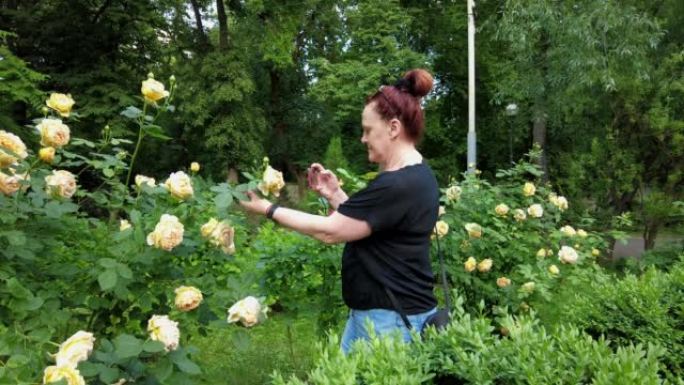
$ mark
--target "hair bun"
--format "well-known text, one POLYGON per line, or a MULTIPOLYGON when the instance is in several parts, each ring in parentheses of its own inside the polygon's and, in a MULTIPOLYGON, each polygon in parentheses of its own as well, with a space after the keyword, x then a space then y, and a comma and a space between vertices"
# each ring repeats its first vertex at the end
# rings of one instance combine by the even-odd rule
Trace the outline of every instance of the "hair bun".
POLYGON ((408 71, 400 81, 401 83, 405 84, 407 91, 411 94, 416 97, 423 97, 429 93, 433 86, 433 78, 431 74, 427 71, 423 69, 414 69, 409 71, 408 71))

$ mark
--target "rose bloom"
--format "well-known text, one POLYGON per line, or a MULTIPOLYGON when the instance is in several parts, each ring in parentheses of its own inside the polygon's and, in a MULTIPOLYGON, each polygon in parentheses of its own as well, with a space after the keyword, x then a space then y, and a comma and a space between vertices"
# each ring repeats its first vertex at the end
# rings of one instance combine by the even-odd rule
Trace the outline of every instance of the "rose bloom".
POLYGON ((576 263, 578 259, 578 255, 576 251, 572 247, 566 246, 562 246, 558 253, 559 259, 562 263, 574 264, 576 263))
POLYGON ((464 264, 464 268, 466 272, 471 272, 475 270, 477 266, 477 262, 475 258, 473 257, 469 257, 464 264))
POLYGON ((481 238, 483 230, 481 226, 479 224, 473 223, 468 223, 464 225, 464 226, 470 238, 481 238))
POLYGON ((493 263, 492 259, 488 258, 479 262, 477 266, 478 271, 483 273, 488 272, 491 268, 493 264, 493 263))
POLYGON ((26 158, 28 155, 25 145, 21 139, 17 136, 4 130, 0 130, 0 168, 4 168, 17 162, 18 160, 26 158))
POLYGON ((171 194, 171 195, 180 200, 185 200, 193 196, 194 193, 190 177, 182 171, 177 171, 179 172, 172 173, 166 181, 165 185, 171 194))
POLYGON ((596 248, 592 248, 591 252, 593 256, 597 257, 598 256, 600 255, 600 251, 597 249, 596 248))
POLYGON ((577 235, 575 229, 571 226, 567 225, 560 228, 560 232, 564 234, 563 235, 570 237, 577 235))
POLYGON ((73 104, 75 103, 70 94, 52 93, 46 103, 47 106, 56 111, 63 117, 69 117, 73 104))
POLYGON ((49 384, 61 380, 65 380, 67 385, 85 385, 85 381, 76 368, 69 366, 49 366, 44 369, 43 384, 49 384))
POLYGON ((542 217, 543 213, 543 209, 541 205, 539 204, 532 204, 527 210, 528 214, 533 217, 537 218, 542 217))
POLYGON ((46 187, 47 194, 54 197, 58 197, 68 199, 72 197, 77 188, 76 180, 74 175, 68 171, 64 170, 53 170, 52 174, 45 177, 46 187))
POLYGON ((584 238, 586 238, 588 235, 586 231, 582 229, 578 229, 576 233, 579 237, 584 238))
POLYGON ((264 196, 268 196, 271 192, 275 197, 279 197, 280 191, 285 185, 282 172, 273 169, 269 164, 263 174, 262 180, 259 184, 258 187, 261 192, 264 196))
POLYGON ((447 222, 441 220, 436 222, 434 230, 435 234, 440 238, 444 237, 448 232, 449 228, 449 226, 447 222))
POLYGON ((54 161, 55 153, 55 149, 52 147, 44 147, 39 150, 39 159, 45 163, 50 164, 54 161))
POLYGON ((255 325, 266 317, 267 307, 261 305, 258 299, 252 296, 248 296, 234 304, 228 311, 227 323, 233 323, 239 321, 246 327, 251 327, 255 325))
POLYGON ((224 253, 231 254, 235 253, 234 236, 234 228, 230 224, 225 221, 219 222, 214 218, 212 218, 200 228, 202 236, 210 241, 214 245, 222 248, 224 253))
POLYGON ((0 172, 0 193, 8 196, 13 194, 22 188, 22 181, 27 180, 28 176, 27 174, 23 175, 13 173, 9 175, 2 172, 0 172))
POLYGON ((70 130, 68 126, 62 123, 63 122, 59 119, 44 118, 36 127, 40 133, 41 137, 40 144, 45 147, 52 147, 57 149, 67 145, 70 139, 70 130))
POLYGON ((154 315, 149 319, 147 328, 151 340, 158 341, 164 344, 166 352, 175 350, 179 346, 180 332, 178 328, 178 323, 169 319, 167 315, 154 315))
POLYGON ((124 231, 128 229, 132 228, 132 226, 129 221, 125 219, 121 219, 120 222, 120 228, 119 226, 120 231, 124 231))
POLYGON ((197 172, 200 170, 200 164, 197 162, 192 162, 190 168, 191 171, 196 173, 197 172))
POLYGON ((523 195, 526 196, 533 196, 535 193, 536 192, 536 188, 534 184, 530 182, 526 182, 523 187, 523 195))
POLYGON ((521 288, 522 291, 529 294, 533 292, 535 288, 535 282, 531 281, 522 285, 521 288))
POLYGON ((516 221, 524 221, 527 217, 526 213, 521 209, 515 209, 514 212, 514 217, 516 221))
POLYGON ((549 273, 553 275, 558 275, 560 272, 559 268, 555 265, 550 265, 548 269, 549 273))
POLYGON ((58 352, 55 357, 57 366, 69 366, 75 368, 79 362, 87 360, 93 349, 95 339, 92 333, 83 331, 79 331, 73 335, 61 344, 58 352))
POLYGON ((150 187, 154 187, 156 186, 156 182, 154 178, 149 177, 142 175, 136 175, 135 179, 135 183, 138 188, 141 188, 142 184, 146 184, 150 187))
POLYGON ((498 287, 503 288, 508 286, 511 284, 511 280, 505 277, 499 277, 498 279, 497 277, 496 283, 498 287))
POLYGON ((446 196, 449 201, 455 201, 459 200, 462 192, 461 186, 457 186, 453 185, 455 186, 451 186, 445 191, 446 196))
POLYGON ((200 290, 194 287, 188 286, 180 286, 174 290, 176 295, 175 300, 175 305, 178 310, 185 311, 189 311, 197 308, 202 301, 203 300, 203 296, 200 290))
POLYGON ((438 216, 441 216, 445 214, 446 212, 446 211, 445 207, 440 205, 438 211, 438 216))
POLYGON ((506 204, 502 203, 495 207, 495 212, 497 215, 504 216, 509 212, 509 208, 506 204))
POLYGON ((159 100, 169 96, 169 91, 165 90, 165 86, 160 82, 150 77, 146 80, 142 82, 141 91, 146 101, 153 103, 159 101, 159 100))
POLYGON ((563 196, 558 196, 554 193, 550 193, 549 196, 549 201, 561 211, 565 211, 568 207, 568 203, 567 199, 563 196))
POLYGON ((175 247, 182 243, 184 231, 184 227, 175 215, 163 214, 155 228, 147 237, 147 241, 148 245, 168 251, 172 250, 175 247))
POLYGON ((551 255, 552 253, 553 252, 549 249, 542 248, 540 249, 539 249, 536 255, 539 258, 543 258, 551 255))

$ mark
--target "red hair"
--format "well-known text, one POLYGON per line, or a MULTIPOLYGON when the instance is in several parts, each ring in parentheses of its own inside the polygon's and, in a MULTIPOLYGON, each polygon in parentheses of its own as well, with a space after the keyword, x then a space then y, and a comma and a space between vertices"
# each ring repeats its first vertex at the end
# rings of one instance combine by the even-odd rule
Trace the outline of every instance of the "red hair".
POLYGON ((366 104, 375 103, 374 108, 377 113, 386 121, 396 118, 401 122, 409 138, 415 142, 419 141, 423 134, 424 130, 424 117, 420 102, 422 97, 428 94, 433 85, 433 77, 428 71, 421 69, 415 69, 407 72, 394 86, 383 86, 375 93, 366 99, 366 104))

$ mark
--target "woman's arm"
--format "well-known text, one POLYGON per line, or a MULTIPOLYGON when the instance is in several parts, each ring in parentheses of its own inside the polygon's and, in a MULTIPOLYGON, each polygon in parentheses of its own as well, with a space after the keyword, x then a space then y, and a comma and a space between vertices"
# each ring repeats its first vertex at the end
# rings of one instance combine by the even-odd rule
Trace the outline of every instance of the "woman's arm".
MULTIPOLYGON (((331 244, 354 241, 367 237, 371 234, 371 230, 370 226, 367 222, 348 217, 336 212, 329 216, 322 216, 309 214, 296 210, 283 207, 278 207, 273 214, 273 219, 280 224, 295 231, 311 236, 325 243, 331 244)), ((272 204, 268 200, 259 198, 254 192, 248 191, 249 201, 241 201, 240 204, 248 211, 265 215, 272 204)))

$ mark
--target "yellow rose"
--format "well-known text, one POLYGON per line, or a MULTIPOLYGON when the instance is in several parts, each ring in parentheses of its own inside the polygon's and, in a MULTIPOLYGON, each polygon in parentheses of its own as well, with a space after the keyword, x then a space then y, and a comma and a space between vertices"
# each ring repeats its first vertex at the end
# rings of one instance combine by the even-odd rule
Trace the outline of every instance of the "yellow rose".
POLYGON ((228 311, 227 323, 232 323, 240 321, 244 327, 252 327, 265 318, 268 308, 262 305, 256 297, 249 296, 234 304, 228 311))
POLYGON ((600 255, 600 251, 598 249, 594 248, 592 248, 592 252, 591 250, 592 255, 596 257, 600 255))
POLYGON ((565 211, 568 207, 568 203, 567 199, 563 196, 558 196, 554 193, 550 193, 549 196, 549 201, 561 211, 565 211))
POLYGON ((45 176, 46 191, 50 196, 68 199, 72 197, 77 188, 76 180, 74 175, 68 171, 64 170, 53 170, 51 175, 45 176))
POLYGON ((26 158, 28 155, 25 145, 21 139, 17 136, 4 130, 0 130, 0 168, 4 168, 17 162, 18 160, 26 158))
POLYGON ((0 193, 8 196, 13 194, 22 188, 22 181, 27 180, 27 175, 12 174, 10 175, 0 172, 0 193))
POLYGON ((566 246, 562 246, 558 253, 559 259, 562 263, 572 264, 576 263, 578 259, 578 255, 576 251, 572 247, 566 246))
POLYGON ((473 257, 469 257, 465 263, 464 262, 464 267, 466 272, 471 272, 475 270, 477 266, 477 260, 473 257))
POLYGON ((59 113, 63 117, 68 117, 74 104, 75 103, 70 94, 52 93, 49 98, 46 102, 46 105, 59 113))
POLYGON ((120 231, 124 231, 128 229, 132 228, 132 226, 129 221, 125 219, 121 219, 120 222, 120 228, 119 226, 120 231))
POLYGON ((578 229, 576 233, 579 237, 584 238, 585 238, 589 235, 588 234, 585 230, 581 229, 578 229))
POLYGON ((549 249, 542 248, 540 249, 539 249, 536 255, 539 258, 544 258, 551 255, 552 253, 553 252, 549 249))
POLYGON ((440 238, 444 237, 448 232, 449 228, 449 226, 447 222, 441 220, 436 222, 435 226, 434 231, 437 235, 440 238))
POLYGON ((154 187, 156 186, 156 182, 154 178, 149 177, 142 175, 136 175, 135 179, 135 183, 138 188, 140 189, 142 185, 142 184, 146 184, 150 187, 154 187))
POLYGON ((560 231, 561 233, 566 236, 571 237, 576 235, 576 231, 575 230, 572 226, 567 225, 562 227, 561 226, 560 231))
POLYGON ((197 173, 200 169, 200 164, 197 162, 192 162, 190 168, 191 171, 195 173, 197 173))
POLYGON ((165 86, 160 82, 152 78, 148 78, 148 79, 142 82, 141 91, 146 101, 153 103, 159 101, 159 100, 169 96, 169 91, 165 90, 165 86))
POLYGON ((40 144, 45 147, 49 147, 60 148, 68 144, 70 137, 70 130, 68 126, 62 123, 61 119, 53 119, 48 118, 42 119, 41 123, 36 126, 41 136, 40 144))
POLYGON ((535 288, 535 282, 531 281, 526 283, 521 286, 521 290, 525 293, 529 294, 533 292, 535 288))
POLYGON ((184 227, 177 217, 169 214, 163 214, 154 231, 147 235, 147 241, 148 245, 168 251, 172 250, 175 247, 182 243, 184 231, 184 227))
POLYGON ((491 268, 493 264, 493 263, 492 259, 488 258, 479 262, 477 266, 478 271, 482 273, 488 272, 491 268))
POLYGON ((459 200, 462 192, 461 186, 457 186, 453 185, 455 186, 450 186, 446 191, 445 193, 448 201, 455 201, 459 200))
POLYGON ((495 207, 495 211, 497 215, 504 216, 509 212, 509 207, 505 204, 501 203, 495 207))
POLYGON ((275 197, 279 197, 280 191, 285 185, 282 172, 273 169, 269 164, 263 174, 262 180, 259 184, 258 187, 261 192, 264 196, 268 196, 271 192, 275 197))
POLYGON ((55 357, 56 365, 58 366, 69 366, 75 369, 79 362, 87 360, 93 349, 95 339, 92 333, 83 331, 79 331, 73 335, 61 344, 58 352, 55 357))
POLYGON ((185 286, 180 286, 174 290, 176 295, 175 300, 175 305, 178 310, 185 311, 189 311, 197 308, 202 301, 203 297, 201 291, 195 287, 185 286))
POLYGON ((194 193, 190 177, 182 171, 177 171, 179 172, 172 173, 166 181, 165 185, 171 194, 171 195, 180 200, 185 200, 193 196, 194 193))
POLYGON ((201 227, 201 232, 202 236, 210 241, 214 245, 221 248, 224 253, 231 254, 235 253, 234 236, 234 228, 230 224, 225 221, 218 222, 214 217, 201 227))
POLYGON ((464 226, 470 238, 481 238, 483 230, 481 226, 479 224, 473 223, 468 223, 464 225, 464 226))
POLYGON ((548 268, 549 273, 553 275, 558 275, 560 272, 559 268, 555 265, 550 265, 548 268))
POLYGON ((505 277, 499 277, 496 281, 497 286, 501 288, 503 288, 508 286, 511 284, 511 280, 505 277))
POLYGON ((514 217, 516 221, 524 221, 527 217, 526 213, 521 209, 515 209, 514 212, 514 217))
POLYGON ((179 346, 180 332, 178 328, 178 323, 169 319, 167 315, 159 316, 161 315, 153 315, 148 321, 147 329, 151 340, 158 341, 164 344, 164 347, 167 352, 175 350, 179 346))
POLYGON ((50 164, 54 161, 55 153, 55 149, 52 147, 44 147, 39 150, 39 159, 45 163, 50 164))
POLYGON ((535 193, 536 192, 536 188, 534 184, 530 182, 526 182, 523 187, 523 195, 526 196, 533 196, 535 193))
POLYGON ((43 384, 49 384, 61 380, 65 380, 67 385, 85 385, 85 381, 76 368, 68 366, 49 366, 44 369, 43 384))
POLYGON ((530 216, 538 218, 542 217, 543 213, 543 209, 541 205, 539 204, 532 204, 527 210, 527 212, 530 216))

